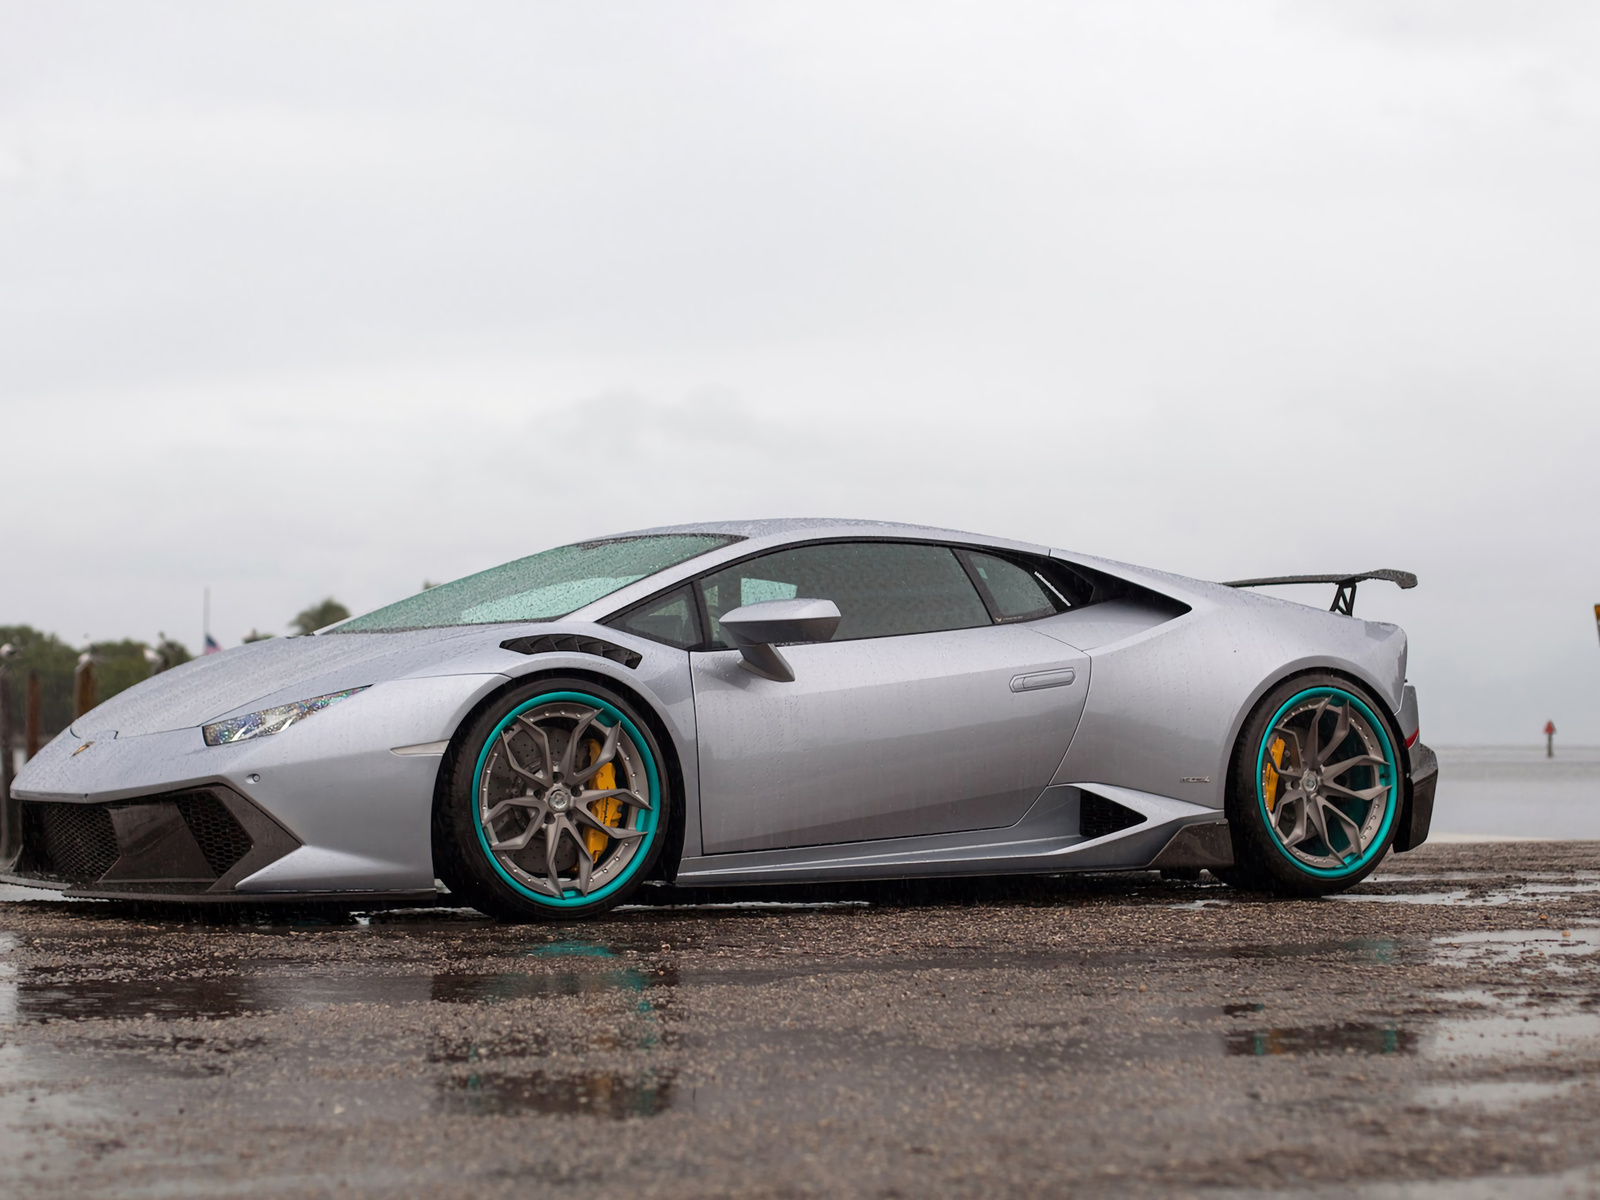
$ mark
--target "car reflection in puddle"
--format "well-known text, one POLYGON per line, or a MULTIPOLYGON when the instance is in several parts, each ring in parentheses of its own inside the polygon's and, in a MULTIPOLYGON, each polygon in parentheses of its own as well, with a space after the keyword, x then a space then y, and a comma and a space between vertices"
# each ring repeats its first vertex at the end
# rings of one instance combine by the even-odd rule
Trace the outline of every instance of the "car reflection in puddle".
MULTIPOLYGON (((634 1077, 621 1073, 550 1074, 545 1071, 493 1073, 483 1071, 449 1076, 438 1083, 438 1107, 447 1114, 498 1116, 530 1113, 589 1116, 616 1119, 656 1115, 671 1104, 673 1073, 646 1070, 634 1077)), ((645 996, 646 990, 677 986, 677 973, 670 970, 647 971, 632 966, 607 970, 434 977, 433 1000, 452 1003, 489 1003, 543 995, 590 996, 611 993, 638 994, 632 1011, 637 1023, 634 1036, 620 1039, 610 1032, 598 1036, 596 1049, 649 1051, 663 1041, 658 1016, 662 1004, 645 996)), ((540 945, 526 952, 529 958, 547 960, 611 960, 619 957, 613 948, 590 942, 567 940, 540 945)), ((434 1061, 477 1063, 489 1057, 480 1045, 449 1048, 437 1046, 430 1056, 434 1061)), ((493 1047, 493 1057, 501 1061, 540 1052, 544 1040, 525 1037, 493 1047)))
POLYGON ((523 972, 348 976, 306 973, 296 964, 256 963, 259 973, 215 975, 196 978, 63 980, 53 972, 38 978, 19 977, 9 963, 0 977, 0 1024, 39 1023, 62 1020, 162 1019, 212 1019, 345 1004, 404 1004, 429 1002, 480 1004, 541 997, 625 993, 640 994, 639 1012, 651 1011, 654 1006, 642 995, 648 990, 677 985, 676 973, 630 966, 599 970, 552 970, 543 964, 550 960, 606 961, 617 957, 613 949, 592 943, 564 942, 540 946, 529 952, 540 968, 523 972))
POLYGON ((1389 1025, 1346 1024, 1274 1029, 1233 1033, 1226 1036, 1225 1051, 1230 1056, 1261 1057, 1284 1055, 1407 1055, 1416 1053, 1419 1040, 1414 1032, 1389 1025))

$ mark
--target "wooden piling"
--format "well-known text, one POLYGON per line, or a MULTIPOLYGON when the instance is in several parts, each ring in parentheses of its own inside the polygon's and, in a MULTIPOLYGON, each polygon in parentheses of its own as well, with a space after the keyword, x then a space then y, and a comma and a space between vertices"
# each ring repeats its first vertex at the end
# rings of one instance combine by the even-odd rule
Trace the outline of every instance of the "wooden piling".
POLYGON ((25 707, 25 757, 30 760, 36 756, 42 745, 42 693, 41 682, 37 671, 30 670, 27 677, 25 707))
POLYGON ((96 690, 95 667, 93 658, 87 652, 81 655, 74 672, 75 689, 74 702, 74 719, 84 715, 96 706, 96 690))

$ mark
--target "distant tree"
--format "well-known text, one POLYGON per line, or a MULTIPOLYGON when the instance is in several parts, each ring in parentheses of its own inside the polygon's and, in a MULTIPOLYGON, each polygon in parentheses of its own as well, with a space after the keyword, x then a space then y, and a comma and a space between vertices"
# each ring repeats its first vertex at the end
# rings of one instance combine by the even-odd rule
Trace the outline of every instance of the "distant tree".
POLYGON ((120 641, 92 643, 89 649, 95 660, 96 694, 97 703, 102 703, 119 692, 150 677, 153 665, 145 658, 146 643, 125 639, 120 641))
POLYGON ((292 623, 300 635, 309 635, 316 630, 346 619, 351 615, 349 610, 330 596, 301 612, 294 619, 292 623))
POLYGON ((249 633, 242 638, 243 644, 248 644, 273 638, 274 634, 260 632, 253 628, 249 633))
MULTIPOLYGON (((74 697, 74 674, 79 652, 56 637, 26 626, 0 626, 0 644, 11 643, 18 652, 7 664, 11 680, 19 737, 24 715, 26 678, 30 672, 38 672, 41 686, 41 718, 44 734, 51 737, 72 721, 74 697)), ((89 648, 95 659, 97 704, 149 677, 154 669, 146 653, 147 643, 126 639, 120 641, 93 643, 89 648)), ((166 670, 192 658, 185 646, 163 636, 154 648, 166 670)))
POLYGON ((162 632, 155 649, 161 660, 156 672, 168 670, 191 660, 193 656, 183 644, 169 638, 162 632))
POLYGON ((8 670, 13 683, 13 695, 18 726, 22 724, 25 699, 25 682, 30 672, 38 672, 41 685, 41 717, 44 734, 52 735, 70 724, 73 713, 74 680, 73 673, 79 653, 55 636, 22 625, 18 626, 0 626, 0 643, 11 643, 17 650, 17 655, 8 662, 8 670))

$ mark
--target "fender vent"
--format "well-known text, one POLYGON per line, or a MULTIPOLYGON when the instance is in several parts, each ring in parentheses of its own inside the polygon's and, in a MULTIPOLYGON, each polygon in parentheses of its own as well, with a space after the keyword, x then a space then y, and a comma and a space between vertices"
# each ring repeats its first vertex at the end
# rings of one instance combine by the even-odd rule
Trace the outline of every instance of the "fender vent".
POLYGON ((1146 822, 1146 817, 1124 806, 1089 791, 1080 791, 1080 833, 1084 838, 1092 839, 1106 836, 1146 822))
POLYGON ((636 668, 643 658, 636 652, 615 644, 596 638, 573 635, 540 635, 508 639, 500 644, 503 649, 527 655, 563 652, 595 655, 621 664, 631 669, 636 668))

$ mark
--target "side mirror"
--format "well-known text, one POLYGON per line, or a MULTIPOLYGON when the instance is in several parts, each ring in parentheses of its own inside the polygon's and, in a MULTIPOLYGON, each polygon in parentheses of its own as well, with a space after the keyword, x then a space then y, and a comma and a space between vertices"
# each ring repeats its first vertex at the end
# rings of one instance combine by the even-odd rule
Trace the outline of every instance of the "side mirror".
POLYGON ((795 679, 792 669, 775 647, 775 643, 819 642, 831 639, 842 618, 835 602, 822 599, 791 599, 759 602, 737 608, 721 616, 721 626, 728 639, 743 655, 741 666, 760 676, 780 682, 789 682, 795 679))

